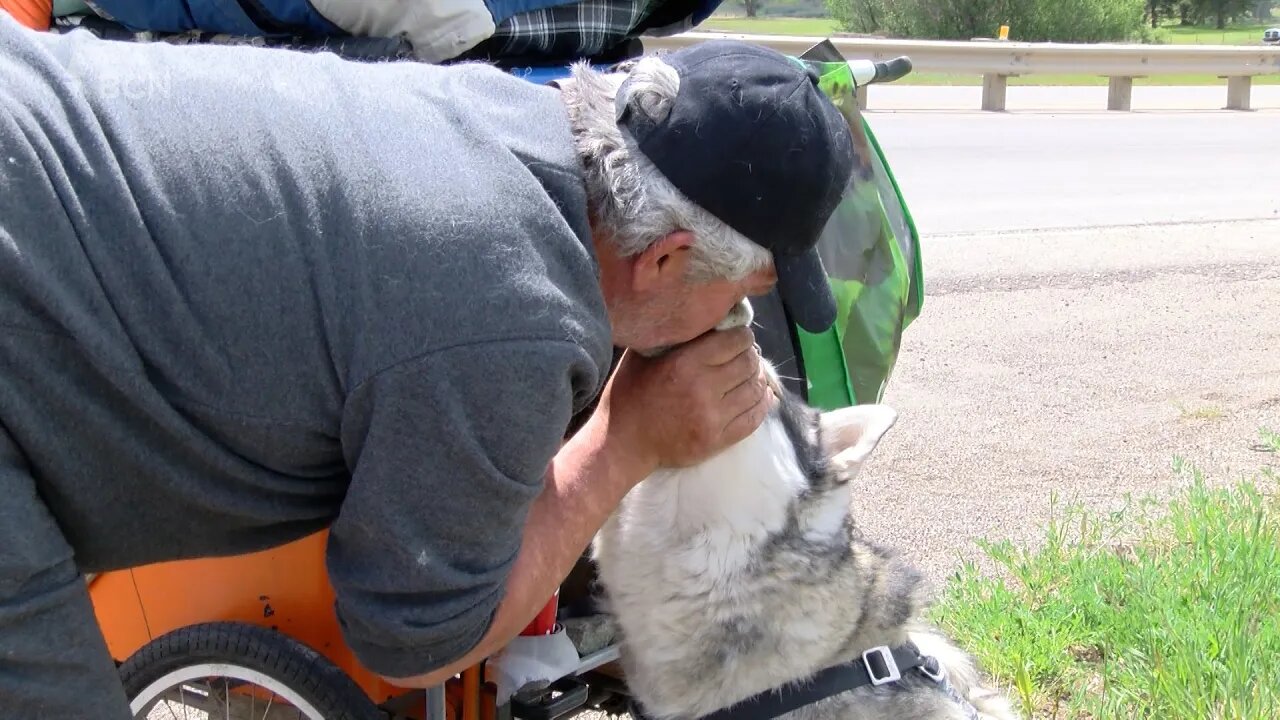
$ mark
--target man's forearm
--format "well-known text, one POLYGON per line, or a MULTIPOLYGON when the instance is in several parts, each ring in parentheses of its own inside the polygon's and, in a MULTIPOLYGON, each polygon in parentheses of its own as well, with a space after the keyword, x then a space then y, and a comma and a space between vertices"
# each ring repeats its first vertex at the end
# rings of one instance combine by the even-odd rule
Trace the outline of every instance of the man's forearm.
POLYGON ((444 668, 412 678, 391 681, 405 687, 433 687, 498 651, 529 624, 564 580, 593 537, 628 490, 656 468, 656 462, 636 453, 634 447, 616 426, 611 425, 607 406, 602 406, 587 424, 562 447, 549 469, 544 490, 532 505, 520 549, 507 583, 506 592, 488 632, 466 656, 444 668))

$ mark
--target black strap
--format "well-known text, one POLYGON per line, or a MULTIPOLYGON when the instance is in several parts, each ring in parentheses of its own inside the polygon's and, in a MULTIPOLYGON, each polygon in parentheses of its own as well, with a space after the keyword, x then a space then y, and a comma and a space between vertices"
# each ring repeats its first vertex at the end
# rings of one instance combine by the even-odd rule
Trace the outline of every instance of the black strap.
MULTIPOLYGON (((805 680, 767 691, 700 718, 699 720, 769 720, 816 702, 873 683, 866 663, 861 656, 851 662, 825 669, 805 680)), ((914 644, 909 642, 890 651, 901 677, 922 666, 936 675, 938 671, 936 660, 922 656, 914 644)), ((870 669, 879 680, 888 677, 889 670, 879 655, 873 653, 868 658, 870 669)), ((633 703, 632 716, 640 720, 646 718, 633 703)))

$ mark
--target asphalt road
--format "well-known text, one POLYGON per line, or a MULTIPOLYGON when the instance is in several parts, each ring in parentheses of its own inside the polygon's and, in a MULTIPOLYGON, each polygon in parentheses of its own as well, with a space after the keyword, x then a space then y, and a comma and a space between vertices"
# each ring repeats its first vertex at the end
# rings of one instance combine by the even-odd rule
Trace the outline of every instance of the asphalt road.
POLYGON ((878 449, 855 499, 856 515, 871 535, 902 549, 938 583, 968 558, 991 570, 973 540, 986 537, 1034 544, 1041 538, 1052 492, 1105 510, 1123 505, 1125 494, 1164 493, 1184 482, 1172 469, 1175 456, 1203 468, 1211 482, 1227 482, 1280 466, 1280 456, 1260 451, 1260 427, 1280 431, 1280 161, 1280 117, 1275 113, 949 113, 877 112, 870 115, 923 233, 926 300, 922 317, 909 329, 885 401, 900 409, 900 422, 878 449))
MULTIPOLYGON (((971 111, 980 107, 982 91, 981 86, 926 86, 891 83, 870 86, 867 106, 873 110, 890 110, 971 111)), ((1104 86, 1011 86, 1007 88, 1006 108, 1009 112, 1080 111, 1098 111, 1107 106, 1108 88, 1104 86)), ((1227 100, 1226 83, 1225 79, 1218 84, 1195 86, 1154 86, 1134 85, 1130 108, 1136 112, 1159 111, 1199 111, 1224 109, 1227 100)), ((1251 107, 1255 110, 1280 110, 1280 85, 1255 85, 1251 94, 1251 107)))
POLYGON ((868 118, 900 182, 922 233, 931 236, 959 233, 1238 219, 1280 218, 1280 111, 1238 112, 1225 111, 1140 113, 1070 112, 981 113, 975 112, 869 112, 868 118))

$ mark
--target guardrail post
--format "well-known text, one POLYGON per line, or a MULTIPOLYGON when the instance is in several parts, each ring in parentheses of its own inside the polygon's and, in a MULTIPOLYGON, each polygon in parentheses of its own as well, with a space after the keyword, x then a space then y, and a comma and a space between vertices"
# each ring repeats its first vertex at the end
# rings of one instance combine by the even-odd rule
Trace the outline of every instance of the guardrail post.
POLYGON ((857 105, 860 111, 864 111, 867 110, 868 96, 868 88, 864 85, 856 87, 856 93, 857 105))
POLYGON ((1250 110, 1252 76, 1230 76, 1228 80, 1228 90, 1227 109, 1236 110, 1250 110))
POLYGON ((1007 80, 1008 76, 995 74, 985 74, 983 77, 982 110, 1003 112, 1006 108, 1007 80))
POLYGON ((1114 77, 1109 77, 1108 106, 1108 111, 1131 111, 1133 77, 1114 77))

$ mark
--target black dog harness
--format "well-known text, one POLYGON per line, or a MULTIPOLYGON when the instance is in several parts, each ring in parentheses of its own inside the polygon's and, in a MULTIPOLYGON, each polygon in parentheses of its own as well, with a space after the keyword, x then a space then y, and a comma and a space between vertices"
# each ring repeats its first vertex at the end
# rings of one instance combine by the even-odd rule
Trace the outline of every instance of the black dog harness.
MULTIPOLYGON (((858 659, 822 670, 807 679, 769 690, 700 718, 697 720, 770 720, 819 701, 867 685, 892 687, 910 672, 916 672, 932 681, 967 712, 968 720, 978 720, 977 710, 959 694, 949 682, 936 658, 922 655, 914 643, 908 642, 897 648, 882 646, 869 649, 858 659)), ((629 713, 637 720, 650 720, 633 701, 629 713)))

